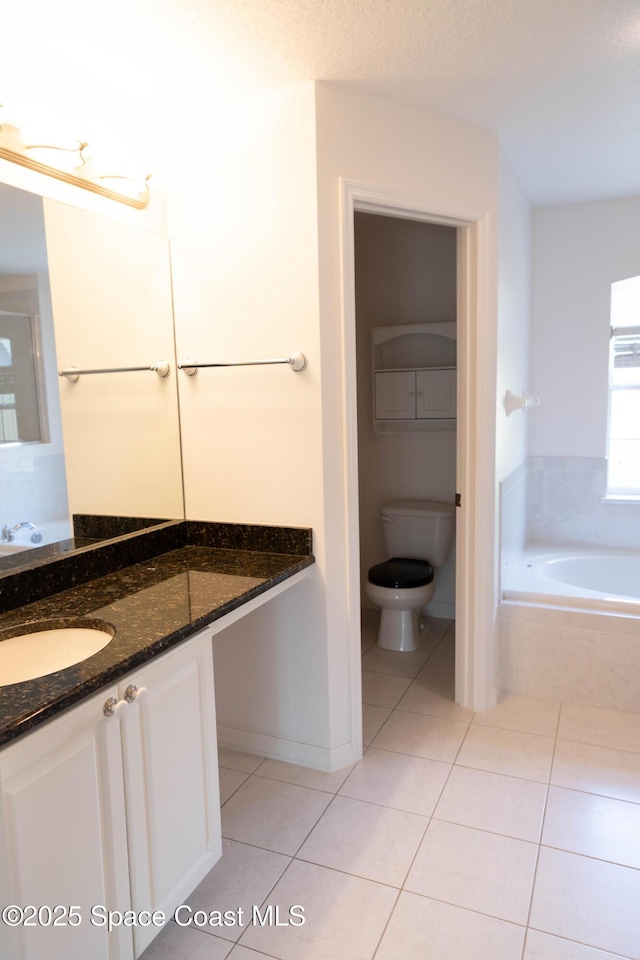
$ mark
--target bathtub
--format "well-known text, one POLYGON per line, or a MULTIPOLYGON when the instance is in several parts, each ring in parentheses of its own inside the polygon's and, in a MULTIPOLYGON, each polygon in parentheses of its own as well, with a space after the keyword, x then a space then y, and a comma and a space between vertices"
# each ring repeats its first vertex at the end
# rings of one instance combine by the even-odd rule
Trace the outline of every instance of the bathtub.
POLYGON ((518 601, 577 609, 588 609, 604 612, 640 614, 640 554, 630 551, 537 545, 527 549, 520 560, 514 564, 506 579, 502 595, 503 600, 518 601))
POLYGON ((528 547, 520 559, 510 564, 504 581, 497 622, 499 668, 502 691, 535 697, 567 700, 591 706, 640 713, 640 557, 637 552, 542 545, 528 547))
POLYGON ((43 546, 63 540, 71 538, 72 534, 71 521, 53 521, 37 524, 35 530, 25 527, 15 532, 15 539, 11 542, 0 540, 0 556, 10 556, 25 550, 43 546), (37 543, 32 539, 35 535, 37 543), (40 534, 42 539, 37 539, 40 534))

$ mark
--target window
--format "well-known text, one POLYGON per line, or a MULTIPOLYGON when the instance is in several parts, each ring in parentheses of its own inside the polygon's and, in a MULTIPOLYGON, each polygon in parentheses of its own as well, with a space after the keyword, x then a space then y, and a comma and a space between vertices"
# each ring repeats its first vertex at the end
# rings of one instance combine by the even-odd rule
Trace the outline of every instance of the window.
POLYGON ((611 335, 610 348, 607 495, 611 497, 640 497, 640 277, 635 277, 612 284, 611 305, 611 335))
POLYGON ((37 350, 35 344, 35 319, 31 316, 0 310, 0 444, 19 442, 42 441, 40 409, 39 404, 37 350))

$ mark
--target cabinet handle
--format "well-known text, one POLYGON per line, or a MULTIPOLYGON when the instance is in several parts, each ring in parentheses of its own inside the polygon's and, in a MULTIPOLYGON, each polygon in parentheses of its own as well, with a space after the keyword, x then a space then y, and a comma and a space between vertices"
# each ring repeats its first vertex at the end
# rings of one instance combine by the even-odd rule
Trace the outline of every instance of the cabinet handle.
POLYGON ((108 697, 103 706, 103 714, 108 718, 118 714, 126 705, 125 700, 118 701, 117 697, 108 697))
POLYGON ((147 693, 147 687, 138 688, 136 684, 129 684, 125 690, 124 697, 125 701, 130 704, 137 700, 143 701, 147 693))

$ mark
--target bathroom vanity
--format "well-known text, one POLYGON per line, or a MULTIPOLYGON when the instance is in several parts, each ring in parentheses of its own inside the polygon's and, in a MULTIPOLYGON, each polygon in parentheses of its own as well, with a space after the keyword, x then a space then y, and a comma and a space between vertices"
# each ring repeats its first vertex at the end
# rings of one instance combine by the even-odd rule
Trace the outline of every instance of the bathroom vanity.
POLYGON ((77 618, 94 618, 115 626, 115 636, 102 650, 77 664, 40 678, 0 687, 0 908, 16 905, 0 924, 0 954, 8 960, 87 960, 108 960, 138 957, 162 927, 162 915, 169 919, 221 855, 212 637, 233 622, 306 576, 312 563, 310 531, 181 522, 172 526, 174 548, 0 615, 0 641, 30 621, 58 620, 71 626, 77 618))

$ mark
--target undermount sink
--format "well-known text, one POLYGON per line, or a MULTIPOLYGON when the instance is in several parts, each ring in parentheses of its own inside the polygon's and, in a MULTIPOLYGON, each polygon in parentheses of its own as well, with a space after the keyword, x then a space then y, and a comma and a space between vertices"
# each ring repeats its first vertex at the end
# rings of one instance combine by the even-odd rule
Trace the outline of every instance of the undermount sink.
POLYGON ((103 649, 113 638, 116 631, 113 625, 105 621, 94 619, 75 619, 33 621, 0 633, 0 686, 18 683, 42 677, 79 663, 103 649))

